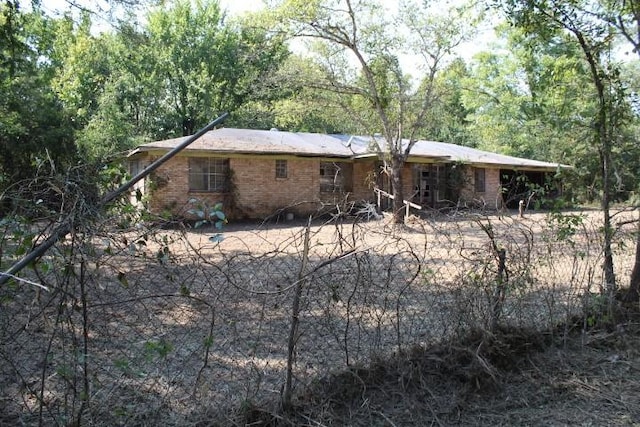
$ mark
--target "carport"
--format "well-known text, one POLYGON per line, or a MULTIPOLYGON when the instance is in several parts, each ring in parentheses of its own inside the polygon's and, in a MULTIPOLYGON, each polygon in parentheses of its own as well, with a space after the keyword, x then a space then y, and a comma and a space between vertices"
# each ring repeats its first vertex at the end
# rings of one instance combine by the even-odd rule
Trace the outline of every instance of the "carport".
POLYGON ((528 204, 544 193, 545 198, 553 198, 562 194, 561 182, 554 179, 555 173, 547 171, 517 170, 509 169, 500 169, 500 181, 503 199, 505 206, 510 209, 514 209, 518 208, 519 201, 524 200, 528 204))

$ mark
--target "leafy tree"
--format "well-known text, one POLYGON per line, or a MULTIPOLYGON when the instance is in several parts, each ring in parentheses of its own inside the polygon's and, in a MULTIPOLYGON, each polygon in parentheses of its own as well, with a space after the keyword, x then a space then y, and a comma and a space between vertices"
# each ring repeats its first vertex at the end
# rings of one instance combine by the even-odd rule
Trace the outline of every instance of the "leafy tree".
POLYGON ((444 69, 436 79, 435 84, 439 102, 433 106, 425 117, 425 122, 430 126, 425 131, 424 137, 431 140, 440 141, 469 146, 476 146, 477 144, 469 130, 471 125, 470 116, 473 111, 464 104, 465 95, 468 91, 466 84, 470 79, 470 69, 463 59, 456 59, 444 69))
POLYGON ((50 57, 55 67, 56 75, 52 82, 52 86, 58 93, 67 110, 71 114, 78 129, 86 125, 88 119, 95 111, 98 97, 109 73, 108 61, 103 48, 99 45, 91 34, 91 23, 89 16, 85 14, 81 22, 77 24, 68 16, 56 21, 51 21, 50 29, 53 39, 51 48, 50 57))
POLYGON ((332 0, 320 1, 282 0, 277 3, 276 17, 293 36, 314 41, 309 47, 323 75, 313 85, 315 89, 332 92, 340 108, 357 121, 368 134, 381 132, 386 142, 377 148, 384 156, 385 168, 391 179, 394 198, 394 222, 401 223, 404 218, 402 180, 402 169, 412 147, 425 130, 425 118, 438 102, 435 79, 454 47, 464 40, 470 19, 461 19, 469 10, 465 8, 453 9, 444 14, 438 13, 425 2, 418 4, 411 2, 403 2, 397 21, 390 20, 391 14, 380 3, 351 0, 332 0), (421 60, 420 77, 421 85, 412 84, 412 78, 403 71, 400 59, 404 45, 421 60))
POLYGON ((0 91, 3 95, 0 100, 0 190, 21 180, 33 177, 42 161, 57 167, 75 160, 75 149, 69 122, 62 111, 60 100, 50 86, 49 64, 44 61, 38 48, 47 45, 46 32, 42 31, 44 17, 37 11, 26 13, 19 10, 18 3, 9 1, 0 5, 0 91))
POLYGON ((161 8, 149 14, 148 35, 148 48, 153 54, 153 74, 164 96, 160 105, 160 115, 164 116, 165 127, 170 133, 175 127, 174 123, 179 123, 182 135, 188 135, 222 111, 232 111, 251 99, 262 78, 274 71, 287 54, 287 49, 279 37, 270 35, 261 29, 236 23, 227 23, 216 1, 202 2, 178 1, 170 8, 161 8))
POLYGON ((87 124, 76 134, 78 150, 88 159, 100 162, 112 159, 113 155, 122 155, 122 152, 133 147, 141 138, 136 136, 136 128, 130 118, 130 114, 123 109, 120 103, 119 94, 114 84, 108 84, 97 100, 98 106, 97 111, 89 118, 87 124))
POLYGON ((588 142, 595 103, 590 91, 590 75, 579 48, 560 32, 551 35, 544 41, 515 27, 501 26, 499 33, 503 45, 497 46, 490 52, 482 52, 476 55, 471 64, 472 71, 463 84, 467 90, 462 94, 464 105, 471 111, 469 131, 480 148, 514 155, 575 165, 580 188, 593 187, 593 176, 598 174, 598 163, 593 161, 595 153, 592 144, 588 142))
MULTIPOLYGON (((79 148, 90 158, 100 160, 133 147, 142 141, 164 133, 156 131, 162 128, 159 104, 164 97, 160 87, 153 75, 153 53, 146 48, 149 39, 129 25, 123 25, 116 34, 104 33, 94 40, 94 45, 102 51, 105 58, 103 69, 99 77, 94 78, 95 95, 91 102, 94 106, 85 123, 77 134, 79 148)), ((87 67, 92 63, 86 62, 87 67)))
MULTIPOLYGON (((87 161, 103 162, 108 155, 130 148, 134 144, 137 128, 128 120, 129 115, 124 104, 121 81, 124 69, 127 75, 134 74, 139 65, 135 64, 131 57, 132 48, 123 51, 120 37, 105 33, 96 36, 92 35, 89 14, 85 13, 79 23, 68 15, 60 19, 49 19, 46 27, 51 38, 46 53, 52 72, 51 86, 58 94, 66 114, 71 118, 74 130, 73 136, 76 140, 78 148, 87 161)), ((143 86, 138 84, 134 89, 139 89, 143 86)))
POLYGON ((79 25, 69 18, 63 19, 56 28, 57 37, 51 55, 59 65, 55 83, 67 110, 74 118, 79 146, 86 158, 99 160, 129 148, 146 139, 159 139, 192 133, 224 110, 233 111, 245 104, 256 105, 274 95, 267 87, 273 81, 269 77, 289 53, 280 37, 272 35, 244 21, 227 21, 216 2, 196 2, 183 1, 155 8, 148 16, 148 23, 143 29, 130 24, 121 24, 116 32, 105 32, 93 37, 88 15, 79 25))
POLYGON ((581 51, 590 73, 594 97, 596 101, 596 107, 593 113, 593 143, 599 154, 601 176, 603 220, 603 253, 604 257, 603 270, 607 293, 611 297, 616 289, 616 283, 611 246, 613 231, 611 224, 610 206, 613 189, 612 180, 614 167, 612 155, 615 142, 620 134, 621 120, 620 111, 624 104, 619 89, 619 71, 616 65, 609 60, 614 34, 610 25, 594 18, 603 12, 602 4, 596 2, 578 1, 568 3, 563 1, 511 0, 505 3, 507 14, 513 22, 530 34, 535 34, 546 39, 560 30, 570 35, 581 51))
POLYGON ((317 83, 323 81, 323 71, 315 62, 308 58, 294 55, 280 69, 277 77, 279 85, 287 91, 273 105, 275 127, 305 132, 355 134, 361 131, 358 121, 349 115, 345 115, 341 106, 340 94, 324 90, 318 90, 317 83))
MULTIPOLYGON (((633 51, 640 57, 640 4, 634 0, 602 0, 602 4, 603 8, 599 10, 598 18, 614 27, 621 36, 631 45, 633 51)), ((637 229, 635 260, 630 279, 630 285, 624 299, 630 302, 637 302, 640 298, 640 220, 637 229)), ((635 114, 635 138, 627 138, 634 141, 633 147, 637 150, 638 134, 637 130, 638 124, 638 88, 634 86, 634 82, 637 86, 637 78, 628 80, 627 85, 630 89, 632 94, 631 104, 635 114)), ((635 72, 635 76, 638 77, 637 66, 635 72)), ((636 188, 640 187, 636 182, 636 188)))
POLYGON ((623 39, 631 45, 633 52, 640 56, 640 4, 634 0, 601 0, 598 4, 602 6, 595 11, 600 21, 607 23, 615 28, 618 35, 622 36, 623 39))

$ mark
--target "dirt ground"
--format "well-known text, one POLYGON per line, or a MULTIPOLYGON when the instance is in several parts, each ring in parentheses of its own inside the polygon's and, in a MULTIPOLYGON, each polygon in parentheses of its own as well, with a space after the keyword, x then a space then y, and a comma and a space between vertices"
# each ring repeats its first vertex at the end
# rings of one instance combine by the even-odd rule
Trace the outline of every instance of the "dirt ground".
MULTIPOLYGON (((500 335, 484 351, 476 351, 482 339, 475 337, 466 342, 442 347, 416 350, 410 354, 382 361, 367 369, 345 371, 325 381, 290 415, 276 417, 276 425, 424 426, 640 426, 640 337, 637 324, 617 332, 595 331, 574 333, 559 340, 530 336, 523 332, 500 335)), ((249 413, 245 421, 263 425, 275 418, 262 408, 249 413)))
MULTIPOLYGON (((427 425, 640 426, 640 319, 634 306, 626 307, 614 321, 594 322, 601 282, 600 211, 567 212, 555 219, 544 213, 489 215, 443 215, 410 219, 404 228, 392 228, 388 218, 371 221, 313 221, 305 246, 305 220, 263 224, 243 223, 225 225, 220 242, 215 227, 114 231, 97 227, 88 244, 79 245, 75 270, 49 270, 34 278, 50 282, 52 292, 37 294, 30 288, 4 289, 0 326, 0 425, 73 425, 81 414, 80 425, 307 426, 422 426, 427 425), (292 319, 299 321, 291 360, 295 394, 290 408, 281 409, 292 319), (509 282, 509 294, 502 297, 500 328, 488 333, 497 278, 509 282), (292 302, 300 282, 300 313, 293 313, 292 302), (496 250, 506 250, 506 267, 500 271, 496 250), (88 392, 92 398, 85 404, 82 397, 88 392)), ((614 217, 614 249, 616 274, 622 287, 628 282, 634 250, 633 226, 625 222, 636 214, 622 211, 614 217)), ((70 241, 60 248, 69 253, 70 241)))
MULTIPOLYGON (((464 232, 466 238, 474 239, 486 237, 477 225, 478 221, 489 222, 499 229, 525 227, 538 234, 548 224, 550 213, 543 211, 530 211, 520 218, 516 211, 511 210, 499 215, 490 212, 479 214, 468 213, 445 215, 437 214, 420 218, 411 215, 403 228, 395 231, 390 222, 390 216, 386 214, 383 219, 359 224, 369 232, 382 238, 390 233, 411 239, 417 244, 421 244, 427 232, 447 231, 464 232)), ((303 231, 308 222, 306 219, 297 218, 291 221, 270 222, 264 223, 249 221, 227 224, 222 231, 225 240, 219 244, 208 241, 209 236, 217 234, 217 230, 205 228, 192 230, 186 234, 195 247, 212 248, 218 246, 227 250, 250 250, 254 252, 267 252, 273 247, 280 247, 302 237, 303 231)), ((595 230, 602 224, 602 211, 598 209, 581 209, 561 212, 563 216, 578 216, 582 218, 581 225, 577 228, 587 232, 595 230)), ((335 238, 337 224, 329 218, 315 219, 311 224, 312 238, 326 242, 335 238)), ((639 216, 634 210, 613 211, 612 224, 617 233, 633 232, 633 225, 626 222, 639 216)), ((354 220, 347 218, 343 222, 348 227, 354 220)))
MULTIPOLYGON (((415 348, 368 365, 318 377, 313 387, 299 397, 292 411, 283 413, 268 403, 244 408, 234 419, 239 425, 388 426, 458 425, 475 426, 640 426, 640 319, 637 315, 638 307, 628 307, 627 315, 614 326, 585 328, 584 318, 577 317, 553 330, 519 328, 501 331, 495 335, 472 334, 462 341, 415 348)), ((301 238, 302 221, 257 229, 252 225, 231 225, 225 231, 224 251, 278 247, 301 238)), ((489 217, 498 235, 506 229, 516 230, 521 226, 538 234, 548 221, 547 213, 532 213, 521 219, 512 214, 505 218, 489 217)), ((455 218, 457 233, 464 233, 467 246, 477 248, 487 237, 472 218, 462 222, 455 218)), ((617 247, 617 269, 620 282, 626 281, 631 268, 632 246, 622 244, 617 247)), ((424 223, 417 220, 409 223, 401 233, 419 244, 426 244, 424 223)), ((565 213, 584 216, 583 232, 597 230, 602 213, 595 210, 565 213)), ((311 230, 316 242, 331 241, 336 229, 315 223, 311 230)), ((621 212, 613 220, 618 233, 629 233, 623 222, 634 217, 633 213, 621 212)), ((440 230, 444 218, 440 218, 428 226, 440 230)), ((562 247, 558 244, 557 263, 562 264, 562 247)), ((201 236, 191 235, 194 244, 202 244, 201 236)), ((434 249, 430 248, 431 257, 435 257, 434 249)), ((375 240, 375 233, 368 238, 375 240)))

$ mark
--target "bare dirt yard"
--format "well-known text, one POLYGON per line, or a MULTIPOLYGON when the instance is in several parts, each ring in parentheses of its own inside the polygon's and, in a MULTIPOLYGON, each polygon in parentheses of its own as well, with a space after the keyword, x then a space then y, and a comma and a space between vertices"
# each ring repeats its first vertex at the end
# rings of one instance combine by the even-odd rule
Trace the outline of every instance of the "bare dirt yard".
MULTIPOLYGON (((555 218, 546 213, 530 214, 521 219, 516 216, 455 219, 435 218, 431 221, 416 219, 395 235, 398 240, 409 239, 412 247, 422 249, 421 260, 426 267, 422 272, 457 289, 460 280, 475 270, 485 274, 487 266, 478 253, 489 254, 490 238, 479 223, 490 224, 498 244, 508 247, 510 255, 525 259, 532 271, 528 291, 533 291, 536 299, 547 300, 547 308, 525 314, 527 296, 523 293, 510 312, 524 317, 513 327, 504 327, 492 334, 470 327, 452 338, 444 332, 432 341, 422 340, 420 346, 393 352, 386 357, 320 376, 302 396, 291 413, 280 413, 273 406, 249 407, 239 419, 251 425, 388 425, 585 426, 608 425, 640 426, 640 325, 637 307, 629 307, 624 316, 607 325, 595 325, 585 312, 584 295, 599 292, 600 234, 601 211, 566 212, 555 218), (559 294, 564 297, 559 314, 553 314, 553 301, 559 294)), ((301 229, 285 225, 256 234, 253 227, 230 227, 226 244, 247 243, 253 248, 277 247, 301 237, 301 229)), ((630 212, 619 212, 613 223, 618 225, 614 248, 619 283, 625 287, 632 267, 633 242, 623 224, 634 216, 630 212)), ((367 245, 397 251, 396 245, 385 246, 391 229, 383 227, 363 232, 367 245)), ((460 316, 472 316, 479 329, 483 329, 482 315, 475 317, 474 308, 467 307, 459 312, 450 309, 443 323, 461 322, 460 316)), ((318 245, 335 240, 336 230, 331 226, 317 225, 310 230, 318 245)), ((477 295, 471 292, 469 299, 462 298, 462 304, 472 304, 477 295)), ((516 258, 514 270, 528 270, 516 258)))
MULTIPOLYGON (((410 219, 405 227, 393 228, 386 219, 360 221, 353 218, 292 222, 227 224, 219 240, 216 228, 160 228, 142 224, 116 232, 108 221, 70 237, 37 265, 28 277, 49 288, 47 293, 22 284, 2 289, 0 319, 0 425, 310 425, 406 426, 411 425, 640 425, 640 324, 635 305, 613 309, 603 297, 601 220, 599 211, 573 211, 560 214, 532 213, 521 219, 510 212, 500 216, 469 213, 410 219)), ((627 286, 636 245, 631 211, 615 215, 614 256, 616 277, 620 286, 627 286)))

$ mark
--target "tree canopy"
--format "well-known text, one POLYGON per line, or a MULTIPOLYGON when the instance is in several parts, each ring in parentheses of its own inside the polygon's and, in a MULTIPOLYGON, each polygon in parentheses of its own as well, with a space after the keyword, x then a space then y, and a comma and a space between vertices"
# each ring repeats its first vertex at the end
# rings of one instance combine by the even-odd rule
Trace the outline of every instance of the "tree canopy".
POLYGON ((0 184, 9 185, 32 176, 41 164, 51 161, 58 163, 73 161, 75 157, 73 138, 70 120, 61 108, 62 101, 52 85, 51 64, 41 59, 39 49, 47 46, 48 36, 44 19, 40 14, 22 12, 16 3, 6 2, 0 5, 0 98, 0 150, 2 154, 0 162, 0 184))
POLYGON ((448 9, 429 1, 402 1, 396 4, 354 0, 272 0, 268 9, 242 16, 228 16, 217 1, 180 1, 155 5, 139 16, 124 14, 97 32, 95 22, 100 19, 89 7, 53 17, 38 7, 24 7, 16 0, 1 5, 0 83, 4 95, 0 101, 1 177, 7 184, 31 175, 43 158, 61 166, 83 160, 103 162, 144 141, 190 134, 223 110, 232 112, 228 126, 332 133, 383 134, 390 144, 379 148, 385 157, 387 173, 400 168, 415 139, 430 139, 462 144, 513 155, 565 163, 577 167, 567 189, 578 201, 597 197, 605 181, 611 185, 613 198, 622 200, 637 193, 638 135, 638 55, 618 55, 638 48, 636 3, 623 0, 592 2, 545 2, 546 7, 575 27, 580 16, 593 16, 584 32, 597 53, 598 73, 607 76, 607 105, 618 105, 609 125, 615 125, 611 146, 610 181, 601 180, 600 152, 592 134, 597 123, 598 95, 590 84, 594 74, 572 29, 528 11, 533 2, 503 2, 494 44, 463 58, 458 48, 473 37, 474 25, 484 19, 483 10, 460 2, 448 9))

